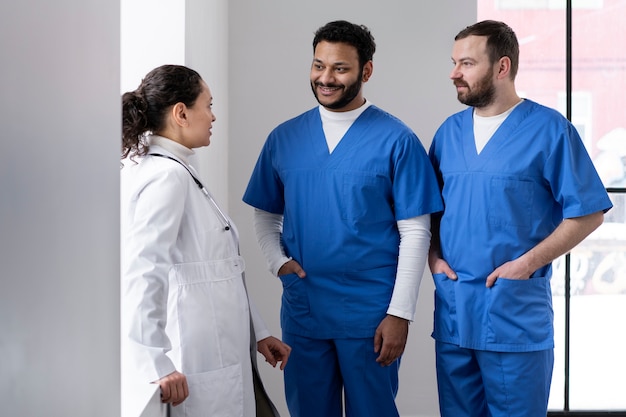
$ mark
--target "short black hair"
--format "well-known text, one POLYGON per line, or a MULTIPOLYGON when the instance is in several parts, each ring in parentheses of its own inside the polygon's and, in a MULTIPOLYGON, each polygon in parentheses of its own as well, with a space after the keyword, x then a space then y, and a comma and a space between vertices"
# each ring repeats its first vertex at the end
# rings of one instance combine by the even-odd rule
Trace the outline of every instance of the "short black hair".
POLYGON ((338 20, 326 24, 318 29, 315 33, 313 41, 313 51, 319 42, 324 41, 335 43, 346 43, 356 48, 359 58, 360 67, 363 67, 367 62, 372 60, 376 49, 376 45, 373 37, 369 29, 363 25, 354 24, 344 20, 338 20))

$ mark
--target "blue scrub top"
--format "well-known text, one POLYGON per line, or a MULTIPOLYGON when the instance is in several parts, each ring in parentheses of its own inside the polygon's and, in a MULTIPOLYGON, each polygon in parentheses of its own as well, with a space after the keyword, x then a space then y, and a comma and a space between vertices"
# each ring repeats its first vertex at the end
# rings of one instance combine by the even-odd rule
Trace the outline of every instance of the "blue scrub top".
POLYGON ((473 107, 449 117, 436 132, 429 154, 441 184, 445 207, 440 226, 441 253, 459 278, 457 282, 435 273, 435 323, 433 337, 440 341, 459 344, 463 347, 502 351, 534 351, 553 347, 553 317, 550 286, 551 266, 547 265, 534 272, 530 280, 513 280, 499 279, 491 289, 485 287, 486 278, 495 268, 522 255, 551 234, 564 218, 578 217, 609 209, 612 204, 585 148, 575 128, 560 113, 526 99, 507 118, 479 154, 476 150, 473 128, 473 107))
POLYGON ((331 154, 328 149, 318 107, 278 126, 269 136, 261 152, 243 200, 255 208, 284 215, 282 241, 286 254, 300 263, 308 276, 303 280, 292 274, 280 277, 283 282, 281 319, 283 330, 309 337, 329 338, 340 337, 371 337, 385 315, 391 298, 396 274, 399 243, 396 221, 442 210, 442 204, 435 175, 424 148, 415 134, 398 119, 374 106, 370 106, 355 121, 331 154))

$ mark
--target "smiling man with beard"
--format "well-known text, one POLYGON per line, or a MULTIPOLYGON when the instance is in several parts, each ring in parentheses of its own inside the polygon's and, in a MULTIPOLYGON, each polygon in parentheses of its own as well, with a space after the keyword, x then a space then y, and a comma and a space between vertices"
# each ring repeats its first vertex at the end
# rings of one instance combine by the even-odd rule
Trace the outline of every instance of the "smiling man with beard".
POLYGON ((400 361, 406 343, 409 323, 414 317, 418 292, 430 242, 430 214, 442 209, 437 183, 423 146, 415 134, 398 119, 375 106, 363 97, 363 86, 373 73, 374 39, 366 26, 335 20, 315 32, 310 80, 318 106, 280 125, 271 132, 261 152, 243 199, 255 209, 255 232, 271 273, 279 277, 283 286, 281 321, 284 341, 293 348, 285 373, 285 392, 291 417, 342 417, 345 400, 345 417, 398 417, 395 399, 400 361))
POLYGON ((430 156, 440 183, 446 210, 433 216, 432 241, 429 263, 435 282, 435 313, 433 337, 436 341, 436 361, 441 417, 502 417, 507 416, 546 417, 553 364, 553 316, 550 285, 552 260, 569 251, 602 223, 603 213, 611 207, 611 203, 581 139, 571 123, 556 111, 517 96, 514 82, 518 67, 519 47, 514 31, 503 22, 483 21, 462 30, 455 38, 452 54, 453 68, 450 76, 456 88, 458 100, 470 107, 449 117, 437 131, 430 149, 430 156))

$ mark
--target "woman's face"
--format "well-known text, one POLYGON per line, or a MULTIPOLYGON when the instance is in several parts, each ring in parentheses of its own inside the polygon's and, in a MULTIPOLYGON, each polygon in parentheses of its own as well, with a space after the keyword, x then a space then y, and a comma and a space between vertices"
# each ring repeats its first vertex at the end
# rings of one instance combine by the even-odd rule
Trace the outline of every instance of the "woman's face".
POLYGON ((216 119, 212 109, 212 96, 208 85, 202 80, 202 92, 197 98, 193 106, 187 108, 187 124, 183 132, 183 144, 189 148, 196 148, 208 146, 210 142, 212 124, 216 119))

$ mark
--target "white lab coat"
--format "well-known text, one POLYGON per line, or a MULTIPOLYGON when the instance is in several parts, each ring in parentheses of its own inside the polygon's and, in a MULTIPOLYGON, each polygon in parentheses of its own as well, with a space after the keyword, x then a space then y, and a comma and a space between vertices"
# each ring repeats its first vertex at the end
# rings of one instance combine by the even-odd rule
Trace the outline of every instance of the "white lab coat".
MULTIPOLYGON (((137 163, 127 160, 121 172, 121 205, 122 327, 123 401, 133 399, 133 388, 154 382, 176 370, 186 375, 189 387, 189 396, 182 404, 171 408, 171 416, 255 417, 255 401, 252 377, 250 319, 251 315, 258 340, 270 335, 254 308, 251 313, 243 277, 244 261, 239 254, 237 229, 232 225, 225 231, 225 221, 193 180, 189 172, 181 164, 166 158, 149 155, 135 159, 137 163)), ((192 151, 166 138, 150 137, 150 153, 157 153, 173 157, 184 163, 192 151)))

